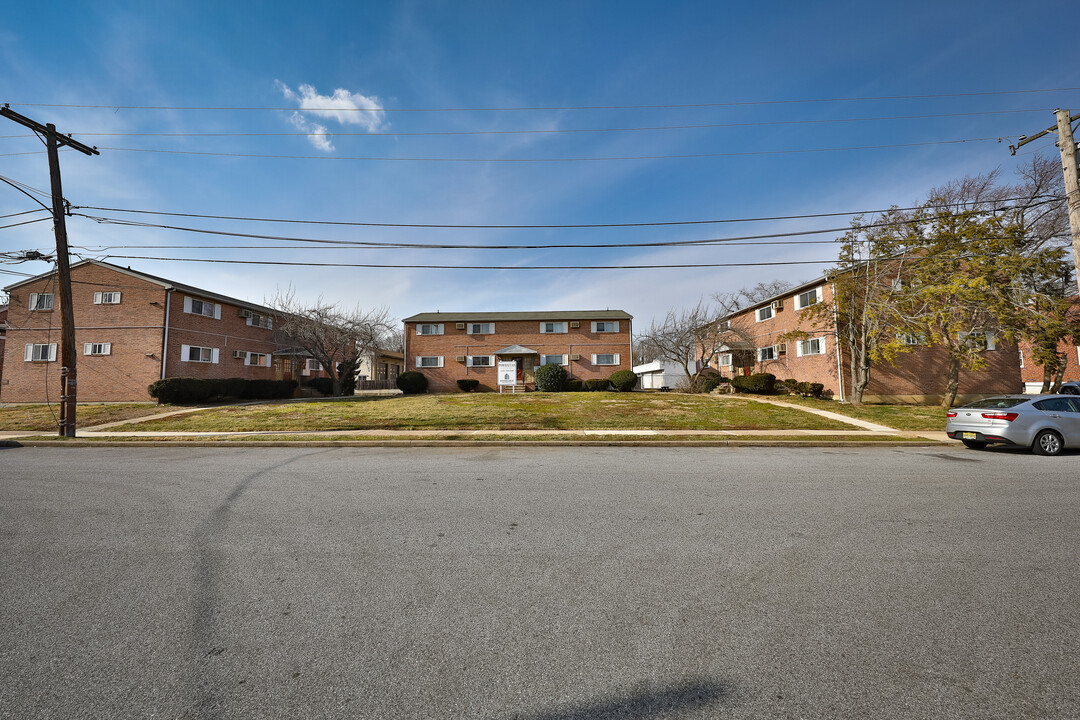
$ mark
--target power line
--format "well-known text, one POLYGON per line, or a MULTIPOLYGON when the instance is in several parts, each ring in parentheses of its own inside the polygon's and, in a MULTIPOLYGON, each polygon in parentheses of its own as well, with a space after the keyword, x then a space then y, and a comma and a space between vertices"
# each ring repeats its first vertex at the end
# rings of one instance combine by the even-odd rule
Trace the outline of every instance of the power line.
POLYGON ((548 106, 444 108, 347 108, 331 107, 325 108, 270 106, 210 106, 83 104, 38 103, 11 102, 7 104, 19 106, 88 109, 129 110, 206 111, 281 111, 393 113, 532 111, 562 111, 705 108, 848 102, 1002 96, 1077 91, 1080 87, 952 93, 798 99, 669 104, 618 105, 596 106, 548 106))
MULTIPOLYGON (((496 135, 600 133, 704 129, 845 123, 925 119, 936 119, 994 115, 1043 113, 1051 111, 1047 109, 1012 110, 872 117, 718 123, 628 127, 545 129, 484 130, 462 131, 385 131, 357 132, 334 131, 327 133, 336 137, 363 136, 385 136, 389 137, 422 136, 473 136, 496 135)), ((242 133, 226 132, 186 131, 182 132, 72 132, 72 136, 89 137, 198 137, 202 138, 221 137, 308 137, 312 132, 250 132, 242 133)), ((0 139, 31 138, 35 135, 0 135, 0 139)))
MULTIPOLYGON (((815 213, 737 218, 619 223, 563 224, 447 224, 312 220, 204 214, 94 206, 73 206, 72 210, 90 210, 134 214, 235 221, 332 226, 431 229, 591 229, 683 226, 812 219, 861 215, 870 216, 890 211, 901 212, 921 210, 924 206, 815 213)), ((998 198, 995 203, 1031 202, 1036 205, 1065 200, 1064 196, 1052 195, 1035 195, 1037 196, 998 198)), ((969 201, 936 206, 930 208, 986 205, 987 201, 969 201)), ((75 213, 95 220, 99 218, 75 213)), ((267 240, 268 236, 251 236, 267 240)), ((105 220, 115 220, 111 218, 100 218, 105 220)))
POLYGON ((138 148, 103 147, 99 149, 116 152, 124 152, 260 159, 413 162, 454 163, 554 163, 688 159, 818 153, 903 148, 948 145, 981 142, 999 142, 1019 136, 1009 135, 991 137, 844 147, 802 149, 656 155, 534 158, 460 158, 416 157, 307 155, 286 155, 255 153, 236 153, 138 148))

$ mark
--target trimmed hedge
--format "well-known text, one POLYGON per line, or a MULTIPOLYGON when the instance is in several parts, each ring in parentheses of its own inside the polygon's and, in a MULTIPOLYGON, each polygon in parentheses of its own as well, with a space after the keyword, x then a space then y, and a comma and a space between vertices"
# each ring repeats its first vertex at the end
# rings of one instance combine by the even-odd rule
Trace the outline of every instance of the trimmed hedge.
POLYGON ((633 372, 629 370, 621 370, 614 373, 609 377, 609 381, 616 392, 631 392, 638 382, 638 376, 633 372))
POLYGON ((270 380, 252 380, 241 378, 211 379, 184 377, 175 377, 156 381, 148 387, 148 393, 160 403, 173 404, 197 404, 223 398, 264 399, 284 398, 291 397, 298 384, 293 380, 284 381, 270 380))
POLYGON ((709 375, 702 378, 701 388, 703 393, 710 393, 721 383, 721 377, 716 375, 709 375))
POLYGON ((589 379, 584 381, 588 391, 606 391, 611 382, 607 379, 589 379))
POLYGON ((426 392, 428 387, 428 380, 425 375, 417 371, 408 371, 398 375, 396 382, 397 386, 405 394, 421 394, 426 392))
POLYGON ((747 376, 737 376, 731 379, 731 385, 739 392, 758 394, 770 394, 773 392, 775 383, 775 375, 768 373, 757 373, 747 376))
POLYGON ((479 380, 471 378, 464 378, 456 380, 456 382, 460 390, 466 393, 473 392, 479 385, 479 380))
POLYGON ((547 392, 557 392, 562 391, 566 383, 566 371, 561 365, 555 364, 547 364, 535 370, 535 380, 536 390, 547 392))
POLYGON ((584 384, 582 380, 577 378, 571 378, 566 381, 565 386, 567 392, 579 392, 584 390, 584 384))
POLYGON ((333 395, 333 381, 327 377, 312 377, 304 383, 305 386, 313 388, 325 396, 333 395))

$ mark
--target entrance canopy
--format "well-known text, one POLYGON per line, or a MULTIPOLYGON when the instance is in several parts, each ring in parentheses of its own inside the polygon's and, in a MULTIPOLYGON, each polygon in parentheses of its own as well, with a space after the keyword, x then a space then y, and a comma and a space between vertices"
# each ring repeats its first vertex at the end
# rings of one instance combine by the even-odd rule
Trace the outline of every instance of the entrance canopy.
POLYGON ((537 351, 518 345, 512 345, 495 352, 495 356, 502 355, 512 355, 516 356, 525 355, 540 355, 537 351))

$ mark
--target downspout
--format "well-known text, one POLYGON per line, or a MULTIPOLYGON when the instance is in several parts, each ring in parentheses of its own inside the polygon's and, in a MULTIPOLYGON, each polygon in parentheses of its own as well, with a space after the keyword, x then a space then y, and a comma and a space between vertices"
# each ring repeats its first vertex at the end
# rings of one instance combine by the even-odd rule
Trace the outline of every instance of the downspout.
POLYGON ((166 366, 170 317, 172 289, 166 289, 166 295, 165 318, 164 324, 163 343, 161 365, 161 379, 165 379, 166 375, 166 366))
POLYGON ((832 304, 834 324, 834 329, 835 345, 837 357, 838 379, 840 398, 841 403, 846 401, 844 391, 842 368, 842 357, 839 328, 838 317, 835 300, 836 295, 835 290, 835 283, 831 283, 832 297, 832 304))

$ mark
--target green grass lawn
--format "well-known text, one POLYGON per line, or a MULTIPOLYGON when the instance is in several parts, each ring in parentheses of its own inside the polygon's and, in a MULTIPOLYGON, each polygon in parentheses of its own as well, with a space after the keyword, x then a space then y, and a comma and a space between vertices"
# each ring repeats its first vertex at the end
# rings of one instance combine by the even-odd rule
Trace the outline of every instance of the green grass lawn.
POLYGON ((301 431, 381 429, 390 430, 543 430, 586 429, 648 429, 655 430, 810 429, 850 431, 851 425, 791 409, 756 402, 745 396, 722 397, 665 393, 596 393, 531 393, 514 395, 493 393, 399 396, 342 402, 274 403, 217 408, 122 426, 115 430, 206 431, 301 431))
POLYGON ((816 409, 820 409, 879 424, 899 430, 910 431, 944 431, 946 419, 946 412, 939 405, 870 405, 854 406, 833 401, 794 396, 776 396, 777 400, 816 409))
MULTIPOLYGON (((32 405, 12 405, 0 408, 0 431, 41 431, 58 430, 60 408, 58 404, 36 404, 32 405)), ((80 429, 112 422, 126 420, 164 412, 171 408, 148 404, 78 404, 76 411, 76 424, 80 429)))

